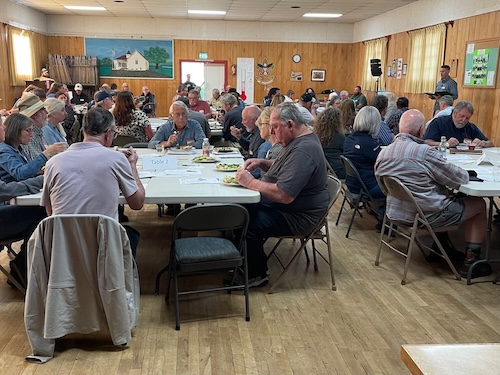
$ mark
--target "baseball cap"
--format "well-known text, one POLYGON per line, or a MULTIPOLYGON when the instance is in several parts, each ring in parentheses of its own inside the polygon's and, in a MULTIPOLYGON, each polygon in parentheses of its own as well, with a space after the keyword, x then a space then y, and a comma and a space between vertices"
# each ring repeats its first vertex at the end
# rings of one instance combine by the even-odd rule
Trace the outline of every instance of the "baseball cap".
POLYGON ((307 93, 301 96, 300 100, 307 103, 307 102, 311 102, 313 100, 313 96, 311 94, 307 93))
POLYGON ((77 83, 74 88, 76 89, 74 90, 83 90, 83 88, 82 84, 78 83, 77 83))
POLYGON ((42 68, 41 71, 43 73, 48 72, 48 69, 46 68, 42 68))
POLYGON ((102 101, 106 99, 107 98, 112 98, 113 95, 111 93, 107 93, 109 92, 102 90, 104 91, 99 91, 99 92, 95 94, 95 100, 97 103, 102 101))

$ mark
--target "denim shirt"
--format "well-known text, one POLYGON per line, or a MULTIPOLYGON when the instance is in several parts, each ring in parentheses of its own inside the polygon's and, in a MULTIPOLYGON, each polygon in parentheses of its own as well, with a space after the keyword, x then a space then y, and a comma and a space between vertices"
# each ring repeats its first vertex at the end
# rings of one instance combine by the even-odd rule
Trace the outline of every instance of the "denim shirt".
MULTIPOLYGON (((202 144, 203 140, 206 136, 198 122, 194 120, 188 119, 185 127, 182 131, 178 131, 177 135, 178 139, 178 144, 181 146, 189 145, 187 143, 188 140, 192 140, 189 144, 197 149, 201 149, 202 144)), ((148 147, 154 149, 158 143, 162 142, 167 141, 170 136, 174 133, 175 129, 175 125, 172 120, 168 120, 166 123, 159 128, 154 136, 149 142, 148 147)))
POLYGON ((66 142, 66 139, 62 136, 57 127, 50 123, 47 123, 42 129, 43 135, 47 145, 51 145, 55 143, 62 142, 66 142))
POLYGON ((33 160, 29 160, 27 154, 21 148, 17 149, 10 145, 10 144, 5 143, 0 143, 0 179, 5 182, 20 181, 36 176, 37 174, 45 164, 48 159, 44 154, 40 154, 33 160))

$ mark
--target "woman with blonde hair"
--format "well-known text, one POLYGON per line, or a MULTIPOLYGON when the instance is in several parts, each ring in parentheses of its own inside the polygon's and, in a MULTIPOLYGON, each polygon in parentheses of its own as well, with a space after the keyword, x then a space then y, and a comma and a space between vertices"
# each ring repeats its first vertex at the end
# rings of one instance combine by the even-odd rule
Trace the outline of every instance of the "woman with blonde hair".
POLYGON ((333 107, 329 107, 323 111, 317 116, 314 128, 314 131, 317 135, 324 151, 325 157, 339 179, 345 179, 345 171, 340 156, 344 151, 344 147, 345 135, 343 134, 342 117, 341 111, 337 108, 333 107))
POLYGON ((136 109, 133 96, 129 91, 122 91, 117 94, 115 106, 113 110, 113 114, 115 118, 116 128, 119 135, 125 135, 135 137, 140 142, 148 142, 154 135, 148 117, 143 111, 136 109))
POLYGON ((396 101, 397 101, 396 95, 392 92, 385 92, 383 95, 387 97, 388 101, 388 105, 386 113, 384 117, 385 121, 386 120, 393 114, 398 111, 397 110, 397 105, 396 101))
POLYGON ((273 108, 284 102, 285 102, 285 96, 281 94, 276 94, 271 101, 270 106, 270 107, 274 107, 273 108))
POLYGON ((266 141, 259 147, 259 151, 257 157, 263 159, 276 159, 282 148, 282 145, 278 143, 274 135, 271 131, 269 123, 270 117, 273 107, 265 107, 262 111, 256 123, 259 128, 261 138, 266 141))

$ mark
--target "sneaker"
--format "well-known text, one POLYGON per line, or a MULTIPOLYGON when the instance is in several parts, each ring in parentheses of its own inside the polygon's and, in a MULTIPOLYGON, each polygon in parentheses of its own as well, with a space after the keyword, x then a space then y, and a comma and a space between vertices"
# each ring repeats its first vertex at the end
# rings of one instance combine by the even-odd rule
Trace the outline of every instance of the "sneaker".
MULTIPOLYGON (((461 277, 467 277, 468 271, 470 266, 480 259, 480 250, 474 251, 467 248, 467 251, 462 270, 460 272, 461 277)), ((491 266, 487 263, 481 262, 474 267, 472 271, 471 278, 481 277, 490 275, 492 272, 491 266)))
MULTIPOLYGON (((253 277, 248 279, 249 288, 256 287, 262 287, 268 284, 269 281, 269 277, 266 271, 266 274, 261 276, 253 277)), ((239 268, 238 272, 234 280, 234 285, 244 285, 244 279, 243 274, 239 268)), ((231 269, 225 276, 223 281, 225 286, 230 286, 234 273, 231 269)))

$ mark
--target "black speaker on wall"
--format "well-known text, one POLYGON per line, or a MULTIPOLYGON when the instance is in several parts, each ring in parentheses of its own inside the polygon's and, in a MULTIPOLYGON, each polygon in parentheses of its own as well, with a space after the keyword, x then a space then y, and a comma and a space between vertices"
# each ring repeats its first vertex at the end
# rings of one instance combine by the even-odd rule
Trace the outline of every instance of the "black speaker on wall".
POLYGON ((372 76, 376 77, 380 77, 382 74, 381 64, 381 60, 379 59, 372 59, 370 60, 370 64, 371 72, 372 76))

